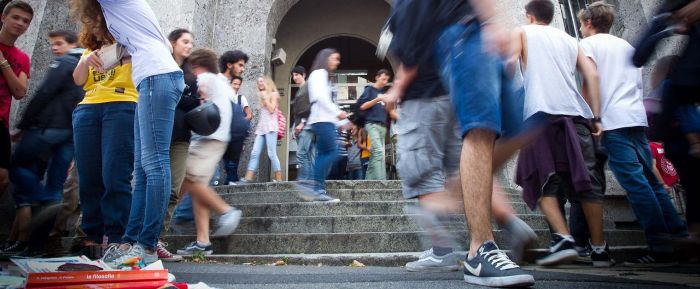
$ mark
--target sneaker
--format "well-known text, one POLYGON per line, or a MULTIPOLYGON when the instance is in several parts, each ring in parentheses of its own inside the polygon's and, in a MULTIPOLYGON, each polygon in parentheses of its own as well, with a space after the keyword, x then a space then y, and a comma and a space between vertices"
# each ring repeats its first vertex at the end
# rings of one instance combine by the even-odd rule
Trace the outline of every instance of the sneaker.
POLYGON ((195 241, 186 246, 182 249, 177 249, 177 254, 182 255, 190 256, 196 254, 196 253, 200 253, 204 255, 210 255, 213 253, 212 246, 213 245, 209 244, 204 246, 202 246, 199 242, 195 241))
POLYGON ((518 265, 511 261, 505 253, 499 249, 493 241, 487 241, 480 246, 475 256, 470 261, 468 257, 464 264, 464 280, 468 283, 478 285, 494 287, 525 287, 534 285, 534 277, 521 269, 518 265))
POLYGON ((515 217, 506 224, 505 229, 509 234, 510 238, 508 240, 509 248, 511 248, 511 254, 513 257, 513 261, 519 264, 522 262, 524 251, 529 245, 537 241, 538 238, 533 229, 522 220, 522 219, 515 217))
POLYGON ((574 249, 575 245, 573 238, 570 236, 565 237, 559 234, 553 234, 553 240, 554 244, 551 246, 547 255, 537 260, 536 264, 543 266, 555 266, 570 263, 576 260, 578 256, 578 252, 574 249))
POLYGON ((340 201, 339 199, 331 197, 328 194, 325 190, 313 190, 310 186, 303 184, 297 184, 299 191, 299 197, 306 201, 313 202, 321 202, 336 203, 340 201))
POLYGON ((248 184, 252 183, 252 180, 248 180, 244 178, 241 178, 239 181, 239 183, 244 184, 248 184))
POLYGON ((231 186, 235 186, 239 185, 237 183, 233 181, 229 181, 227 184, 227 185, 231 186))
POLYGON ((328 195, 328 194, 325 190, 317 191, 318 195, 315 201, 321 202, 336 203, 341 201, 337 198, 334 198, 328 195))
MULTIPOLYGON (((109 244, 103 255, 101 259, 104 263, 108 265, 114 269, 119 268, 123 260, 117 263, 117 260, 121 259, 124 256, 130 253, 132 247, 130 244, 128 249, 124 250, 120 249, 121 244, 113 243, 109 244)), ((94 246, 89 246, 92 247, 94 246)))
POLYGON ((420 255, 419 260, 407 263, 405 267, 410 272, 446 272, 457 271, 460 267, 459 261, 459 257, 454 253, 450 253, 446 255, 442 256, 438 256, 433 253, 433 249, 431 248, 420 255))
POLYGON ((220 216, 217 225, 219 226, 211 236, 218 236, 229 235, 236 229, 239 224, 241 217, 242 212, 238 209, 232 208, 232 209, 220 216))
POLYGON ((630 267, 667 267, 674 266, 678 264, 672 253, 662 253, 654 252, 650 250, 647 250, 640 256, 624 262, 624 265, 630 267))
MULTIPOLYGON (((137 244, 132 245, 130 249, 124 254, 110 263, 107 264, 114 268, 118 268, 126 261, 133 258, 138 257, 147 265, 156 262, 158 258, 156 251, 148 253, 144 247, 140 244, 136 243, 137 244)), ((116 251, 121 251, 118 247, 116 251)))
POLYGON ((178 262, 183 260, 183 256, 173 254, 167 250, 167 243, 166 243, 159 241, 157 245, 156 251, 158 259, 162 260, 166 262, 178 262))
POLYGON ((595 250, 591 250, 590 257, 593 267, 611 267, 616 264, 615 263, 614 258, 613 260, 610 256, 610 252, 609 247, 606 243, 605 249, 601 252, 600 253, 595 250))
POLYGON ((0 245, 0 252, 3 252, 6 248, 11 246, 15 244, 17 242, 15 241, 6 241, 1 244, 0 245))
POLYGON ((5 249, 1 252, 5 255, 15 255, 20 253, 27 249, 28 245, 26 242, 21 241, 17 241, 12 244, 4 248, 5 249))
POLYGON ((592 263, 591 256, 592 249, 591 249, 590 245, 588 245, 584 247, 575 246, 575 249, 578 253, 578 255, 575 261, 575 262, 580 263, 586 264, 590 264, 592 263))

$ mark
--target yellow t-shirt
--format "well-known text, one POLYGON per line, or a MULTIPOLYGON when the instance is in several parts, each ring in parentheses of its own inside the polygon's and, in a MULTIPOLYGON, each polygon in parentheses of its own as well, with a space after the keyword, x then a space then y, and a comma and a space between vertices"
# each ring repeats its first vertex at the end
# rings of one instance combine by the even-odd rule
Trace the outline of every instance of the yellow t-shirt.
MULTIPOLYGON (((95 104, 111 102, 137 102, 138 94, 132 79, 132 64, 128 63, 116 67, 104 73, 100 73, 90 66, 88 78, 83 88, 86 92, 83 101, 79 104, 95 104)), ((90 50, 84 50, 83 57, 90 53, 90 50)))

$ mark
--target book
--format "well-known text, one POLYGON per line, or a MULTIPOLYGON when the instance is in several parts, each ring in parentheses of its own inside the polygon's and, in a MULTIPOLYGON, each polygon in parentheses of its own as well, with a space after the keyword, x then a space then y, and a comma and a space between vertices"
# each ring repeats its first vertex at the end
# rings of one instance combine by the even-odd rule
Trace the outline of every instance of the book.
POLYGON ((94 271, 72 272, 61 272, 31 273, 27 274, 26 288, 31 288, 51 286, 79 285, 84 284, 119 283, 125 282, 148 281, 168 281, 168 270, 136 270, 132 271, 94 271))
POLYGON ((106 72, 117 66, 121 64, 122 59, 129 56, 126 47, 117 43, 115 43, 101 48, 99 52, 99 56, 103 63, 103 66, 106 72))
POLYGON ((153 281, 143 281, 127 282, 107 283, 89 284, 67 285, 51 286, 33 287, 29 287, 35 289, 115 289, 119 288, 140 289, 156 289, 161 287, 168 282, 165 280, 155 280, 153 281))
POLYGON ((44 258, 34 258, 30 259, 26 258, 14 258, 10 259, 20 270, 22 276, 27 276, 28 273, 39 273, 56 272, 61 265, 68 264, 84 264, 93 265, 102 268, 102 270, 111 270, 111 268, 99 260, 93 261, 85 256, 79 256, 75 257, 44 258))

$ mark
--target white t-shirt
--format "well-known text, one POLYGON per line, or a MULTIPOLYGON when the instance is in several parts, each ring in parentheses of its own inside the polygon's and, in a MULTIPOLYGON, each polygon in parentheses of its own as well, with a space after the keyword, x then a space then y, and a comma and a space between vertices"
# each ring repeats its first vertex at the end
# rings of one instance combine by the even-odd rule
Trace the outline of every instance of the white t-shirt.
POLYGON ((333 89, 328 78, 328 72, 324 69, 318 69, 311 72, 307 81, 307 85, 311 107, 310 115, 307 121, 308 125, 321 122, 327 122, 332 123, 338 126, 342 125, 338 118, 341 111, 337 104, 333 101, 333 89))
POLYGON ((596 65, 600 80, 601 102, 601 114, 603 129, 607 131, 626 127, 647 126, 647 120, 643 100, 643 93, 642 70, 634 66, 631 60, 635 50, 629 43, 622 39, 608 34, 597 34, 581 40, 580 44, 585 53, 596 65))
POLYGON ((593 118, 593 113, 579 92, 575 76, 578 52, 579 47, 577 41, 560 29, 542 25, 527 25, 522 27, 527 39, 527 67, 523 71, 523 84, 525 89, 524 106, 524 118, 526 119, 538 112, 542 112, 553 115, 581 116, 588 119, 593 118))
POLYGON ((238 93, 234 91, 234 94, 231 95, 230 101, 237 104, 240 104, 244 110, 247 107, 249 107, 249 103, 247 99, 244 95, 240 95, 241 99, 241 103, 238 103, 238 98, 239 94, 236 94, 238 93))
POLYGON ((150 76, 168 73, 181 70, 173 59, 169 46, 169 42, 163 33, 154 13, 145 0, 98 0, 102 7, 103 13, 110 32, 119 43, 126 46, 132 57, 132 80, 137 87, 142 80, 150 76))
POLYGON ((209 99, 218 107, 221 121, 219 126, 215 132, 208 136, 201 136, 193 133, 192 139, 195 140, 207 139, 212 140, 218 140, 224 142, 228 142, 230 139, 230 129, 232 118, 232 110, 230 100, 231 95, 233 95, 233 91, 226 80, 219 77, 212 73, 202 73, 197 76, 197 83, 200 93, 205 97, 209 99))

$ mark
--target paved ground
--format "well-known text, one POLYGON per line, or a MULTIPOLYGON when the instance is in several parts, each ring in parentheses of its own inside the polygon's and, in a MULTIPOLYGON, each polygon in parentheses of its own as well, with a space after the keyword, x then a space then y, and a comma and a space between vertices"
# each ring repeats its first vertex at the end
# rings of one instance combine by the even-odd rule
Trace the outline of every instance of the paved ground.
MULTIPOLYGON (((267 289, 306 288, 388 289, 392 288, 411 289, 421 289, 482 288, 478 286, 469 286, 463 282, 461 273, 408 273, 404 268, 392 267, 372 267, 290 266, 211 264, 179 263, 165 264, 179 281, 191 283, 203 282, 213 287, 222 288, 263 288, 267 289)), ((555 269, 528 267, 536 278, 536 285, 532 288, 552 288, 639 289, 682 288, 688 286, 700 286, 700 265, 688 265, 674 268, 659 269, 652 271, 618 267, 606 270, 599 270, 584 266, 572 266, 555 269)))

